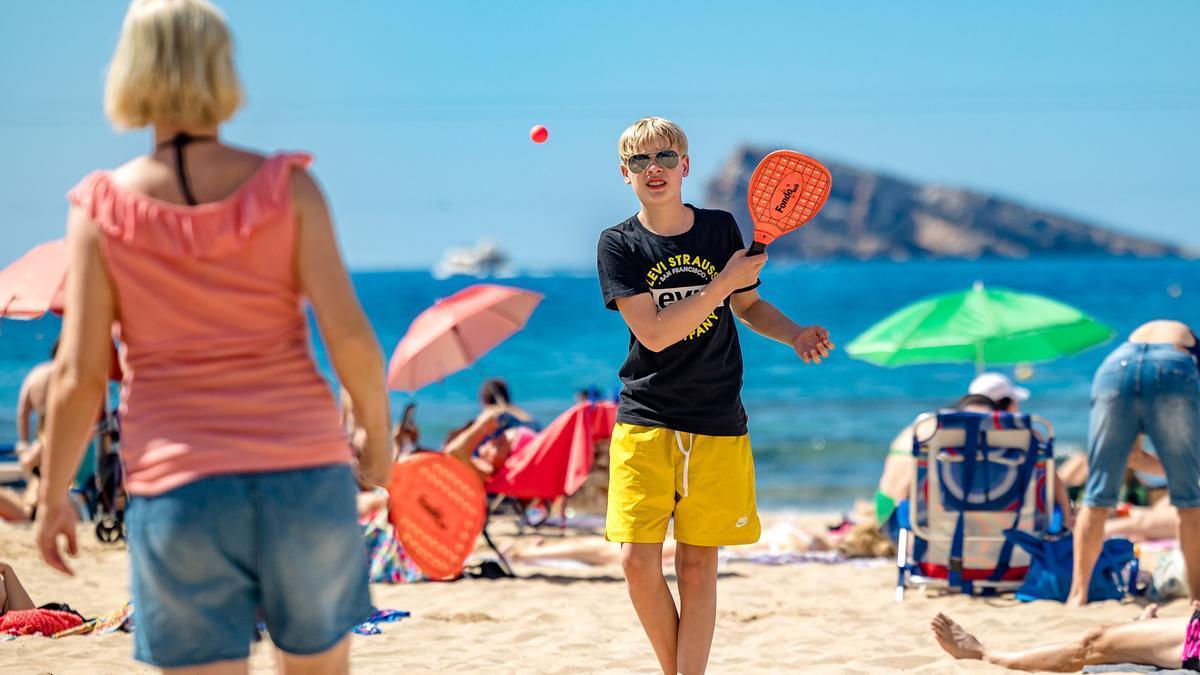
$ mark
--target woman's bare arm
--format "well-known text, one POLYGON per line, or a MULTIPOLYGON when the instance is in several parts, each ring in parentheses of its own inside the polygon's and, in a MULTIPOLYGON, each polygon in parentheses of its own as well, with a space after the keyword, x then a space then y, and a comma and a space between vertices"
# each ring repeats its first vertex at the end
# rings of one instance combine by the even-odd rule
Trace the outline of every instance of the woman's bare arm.
POLYGON ((356 424, 364 429, 367 437, 360 462, 360 472, 367 483, 386 486, 390 479, 392 456, 389 403, 385 387, 383 354, 373 330, 359 303, 340 254, 327 204, 314 179, 305 171, 297 170, 293 181, 296 209, 300 224, 297 251, 298 272, 302 287, 312 306, 338 378, 350 395, 356 424))
POLYGON ((36 537, 43 559, 55 569, 70 574, 58 547, 58 536, 66 537, 68 550, 74 556, 76 552, 75 529, 76 516, 68 498, 68 489, 77 470, 104 398, 111 366, 113 322, 116 314, 116 300, 103 258, 99 229, 82 210, 73 207, 69 213, 67 240, 68 265, 65 307, 60 347, 55 360, 48 399, 46 437, 41 466, 42 479, 39 492, 39 511, 36 537))

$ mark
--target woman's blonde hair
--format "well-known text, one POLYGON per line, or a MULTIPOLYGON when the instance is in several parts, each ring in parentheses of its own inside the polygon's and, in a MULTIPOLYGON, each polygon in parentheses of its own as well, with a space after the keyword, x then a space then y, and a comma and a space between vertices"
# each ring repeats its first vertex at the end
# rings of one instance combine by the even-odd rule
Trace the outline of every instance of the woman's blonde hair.
POLYGON ((652 145, 664 144, 678 151, 680 155, 686 155, 688 151, 688 141, 683 129, 673 122, 659 117, 647 117, 638 120, 631 125, 621 134, 618 144, 618 153, 622 162, 626 161, 629 157, 642 151, 650 150, 652 145))
POLYGON ((105 94, 105 112, 116 127, 125 129, 138 128, 159 122, 173 123, 185 127, 213 126, 230 118, 242 103, 242 91, 233 63, 230 31, 221 12, 207 0, 133 0, 124 21, 121 35, 108 70, 105 94))

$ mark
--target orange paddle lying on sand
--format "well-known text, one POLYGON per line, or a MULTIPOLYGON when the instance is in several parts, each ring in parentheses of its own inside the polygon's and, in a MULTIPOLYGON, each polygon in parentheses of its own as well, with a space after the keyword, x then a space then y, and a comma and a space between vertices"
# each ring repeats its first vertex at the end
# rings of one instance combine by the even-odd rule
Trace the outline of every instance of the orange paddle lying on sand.
POLYGON ((746 255, 757 255, 763 253, 766 247, 777 238, 806 224, 817 214, 827 201, 832 183, 831 173, 818 161, 801 153, 788 150, 778 150, 767 155, 757 167, 751 177, 747 191, 748 206, 754 225, 754 240, 746 255))
POLYGON ((457 459, 439 452, 420 452, 404 458, 395 464, 389 489, 389 518, 406 553, 429 578, 435 580, 455 579, 461 575, 465 561, 474 550, 476 541, 483 529, 486 511, 486 497, 482 483, 473 471, 457 459))

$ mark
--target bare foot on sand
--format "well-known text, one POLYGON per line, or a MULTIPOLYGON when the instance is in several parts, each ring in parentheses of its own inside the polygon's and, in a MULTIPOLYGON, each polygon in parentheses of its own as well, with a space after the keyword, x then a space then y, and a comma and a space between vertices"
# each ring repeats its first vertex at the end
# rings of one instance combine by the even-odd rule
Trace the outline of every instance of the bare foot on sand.
POLYGON ((940 646, 949 654, 957 659, 965 659, 982 660, 984 655, 984 649, 981 643, 958 624, 942 613, 938 613, 931 621, 931 627, 940 646))
POLYGON ((1144 620, 1157 618, 1157 614, 1159 607, 1157 604, 1151 603, 1145 607, 1139 616, 1134 620, 1144 620))

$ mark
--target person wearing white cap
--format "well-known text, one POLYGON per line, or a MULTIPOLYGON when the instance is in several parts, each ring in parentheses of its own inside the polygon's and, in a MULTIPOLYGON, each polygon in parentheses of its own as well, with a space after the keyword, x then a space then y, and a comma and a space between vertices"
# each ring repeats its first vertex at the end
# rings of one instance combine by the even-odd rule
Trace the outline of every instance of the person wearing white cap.
MULTIPOLYGON (((876 516, 881 524, 891 515, 897 503, 906 499, 915 473, 911 459, 914 430, 913 425, 908 425, 898 434, 889 447, 875 497, 876 516)), ((968 386, 968 393, 948 409, 989 414, 992 410, 1020 415, 1020 402, 1029 399, 1030 393, 1028 389, 1015 385, 1007 376, 1000 373, 991 372, 978 375, 968 386)), ((1055 482, 1055 502, 1061 509, 1064 527, 1070 529, 1074 527, 1075 517, 1067 491, 1067 485, 1060 476, 1055 482)), ((929 428, 918 433, 922 437, 928 437, 933 431, 934 420, 928 418, 923 424, 929 428)))
MULTIPOLYGON (((912 425, 905 426, 890 444, 876 493, 876 515, 881 523, 889 517, 897 503, 907 498, 914 473, 911 457, 914 430, 912 425)), ((967 395, 948 408, 973 412, 990 412, 994 410, 1016 414, 1020 412, 1019 402, 1029 399, 1030 391, 1024 388, 1014 385, 1008 377, 1000 373, 990 372, 979 375, 970 383, 967 395)), ((1069 527, 1074 521, 1069 506, 1065 488, 1060 485, 1061 495, 1057 502, 1063 505, 1065 520, 1069 527)), ((923 437, 932 432, 931 428, 921 433, 923 437)), ((932 427, 933 421, 928 419, 925 424, 932 427)))
POLYGON ((1000 373, 992 372, 987 372, 976 377, 969 385, 968 394, 988 396, 995 403, 997 409, 1015 413, 1019 411, 1019 403, 1029 399, 1030 393, 1028 389, 1014 385, 1008 377, 1000 373))

